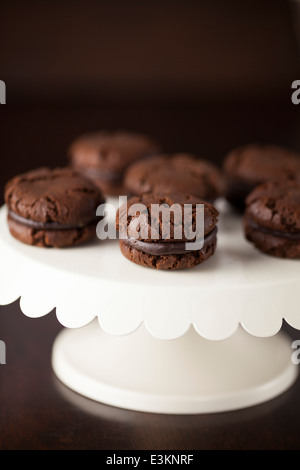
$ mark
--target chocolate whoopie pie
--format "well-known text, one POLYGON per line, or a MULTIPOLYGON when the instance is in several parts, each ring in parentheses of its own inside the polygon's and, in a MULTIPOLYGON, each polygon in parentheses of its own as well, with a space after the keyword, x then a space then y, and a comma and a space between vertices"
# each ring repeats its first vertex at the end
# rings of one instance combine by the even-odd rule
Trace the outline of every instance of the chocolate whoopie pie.
POLYGON ((55 247, 59 248, 77 245, 91 239, 96 236, 96 208, 105 201, 100 190, 89 180, 77 174, 72 169, 57 169, 41 168, 15 177, 6 184, 5 191, 5 200, 8 210, 8 223, 11 234, 20 241, 27 244, 43 247, 55 247))
POLYGON ((264 145, 252 144, 239 147, 230 152, 225 159, 223 165, 225 180, 225 196, 228 201, 239 210, 244 210, 245 206, 245 199, 250 192, 258 185, 268 181, 276 181, 280 179, 294 179, 296 175, 300 175, 300 155, 286 148, 273 145, 264 145))
POLYGON ((125 173, 125 184, 129 192, 135 195, 142 195, 146 193, 162 193, 166 191, 172 191, 185 192, 199 198, 212 202, 222 194, 223 184, 221 173, 215 165, 205 160, 190 154, 175 154, 173 155, 161 155, 132 164, 125 173))
POLYGON ((281 180, 277 182, 268 182, 258 186, 249 194, 246 200, 246 208, 244 216, 244 227, 246 238, 252 243, 261 251, 274 256, 285 258, 300 258, 300 181, 281 180))
POLYGON ((127 201, 127 205, 122 205, 117 214, 117 228, 122 235, 119 240, 120 248, 123 255, 131 261, 142 266, 165 270, 174 270, 190 268, 204 262, 214 254, 217 242, 217 231, 218 211, 213 205, 191 195, 170 192, 162 195, 152 194, 133 197, 127 201), (197 204, 204 204, 204 227, 201 220, 204 239, 201 249, 191 243, 196 237, 192 238, 192 234, 199 233, 200 227, 197 227, 197 221, 196 214, 197 204), (175 204, 181 215, 181 220, 171 210, 169 219, 157 213, 157 207, 164 205, 170 208, 175 204), (185 210, 185 204, 190 205, 192 211, 188 214, 185 210), (139 207, 139 213, 132 212, 133 207, 139 207), (139 229, 138 233, 134 233, 135 227, 139 229), (141 219, 140 214, 146 216, 141 219))
POLYGON ((129 165, 137 160, 151 156, 159 152, 159 144, 146 135, 122 131, 110 132, 102 131, 81 135, 71 144, 68 152, 71 166, 85 176, 90 178, 102 191, 106 195, 117 196, 126 194, 125 188, 123 184, 123 176, 124 172, 129 165))

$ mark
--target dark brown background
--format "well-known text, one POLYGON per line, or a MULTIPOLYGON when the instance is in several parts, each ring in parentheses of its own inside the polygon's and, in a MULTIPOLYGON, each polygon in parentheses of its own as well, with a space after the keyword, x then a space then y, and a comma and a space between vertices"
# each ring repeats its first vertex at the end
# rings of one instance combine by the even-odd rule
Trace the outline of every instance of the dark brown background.
POLYGON ((1 187, 13 174, 41 165, 64 165, 68 146, 71 140, 82 132, 103 128, 110 129, 122 128, 149 133, 159 140, 166 152, 187 151, 221 162, 228 150, 237 145, 251 141, 273 142, 298 148, 298 108, 291 104, 291 83, 298 77, 300 52, 295 32, 297 16, 292 14, 291 2, 274 0, 217 0, 213 2, 192 0, 154 0, 150 2, 116 0, 112 1, 32 1, 2 0, 0 8, 0 73, 7 86, 7 105, 1 108, 0 129, 1 187))
MULTIPOLYGON (((226 153, 236 145, 256 141, 282 144, 299 150, 300 108, 291 104, 291 82, 300 78, 298 36, 298 15, 290 2, 281 0, 207 1, 152 0, 148 2, 128 1, 32 1, 2 0, 0 7, 0 78, 7 84, 7 105, 0 107, 0 199, 3 203, 3 188, 6 181, 15 174, 42 165, 65 165, 67 147, 73 138, 82 132, 98 129, 126 129, 145 132, 160 140, 166 152, 190 151, 221 164, 226 153)), ((300 448, 298 425, 300 415, 299 382, 284 395, 266 404, 246 410, 215 415, 184 417, 150 415, 119 410, 91 402, 67 390, 53 376, 50 365, 51 344, 60 328, 54 313, 44 318, 33 320, 24 317, 17 304, 0 308, 0 338, 7 343, 7 365, 0 367, 0 449, 248 449, 271 448, 275 449, 300 448)), ((284 325, 292 337, 298 339, 299 333, 284 325)))

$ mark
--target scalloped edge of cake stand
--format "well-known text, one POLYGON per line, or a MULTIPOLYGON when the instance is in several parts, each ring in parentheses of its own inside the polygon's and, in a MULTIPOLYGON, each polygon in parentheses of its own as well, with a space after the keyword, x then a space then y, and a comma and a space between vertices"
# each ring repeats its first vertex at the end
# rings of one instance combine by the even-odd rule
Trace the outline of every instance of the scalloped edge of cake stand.
MULTIPOLYGON (((125 335, 133 333, 142 323, 155 338, 170 340, 178 338, 185 334, 192 325, 202 337, 213 340, 220 340, 230 337, 241 324, 248 333, 264 337, 276 334, 281 329, 283 317, 292 327, 300 329, 300 315, 297 297, 300 286, 299 265, 297 261, 271 260, 246 245, 247 257, 258 256, 253 260, 263 264, 267 262, 276 267, 280 263, 283 269, 282 276, 277 274, 269 282, 267 269, 257 282, 248 285, 246 264, 241 270, 237 254, 223 255, 222 251, 231 250, 231 231, 223 227, 221 245, 218 252, 197 271, 183 273, 161 273, 135 265, 123 257, 117 244, 100 246, 89 245, 61 252, 26 246, 11 237, 8 231, 3 208, 0 212, 0 254, 2 265, 0 272, 0 304, 5 305, 20 299, 20 307, 25 315, 32 318, 41 317, 56 309, 58 321, 64 326, 70 328, 84 327, 97 317, 102 330, 113 335, 125 335), (99 268, 99 276, 89 276, 76 265, 82 266, 86 259, 92 264, 98 255, 106 262, 112 262, 118 276, 99 268), (201 284, 208 276, 211 281, 201 284)), ((245 245, 239 234, 238 241, 244 249, 245 245)), ((257 275, 261 274, 258 266, 257 275)))

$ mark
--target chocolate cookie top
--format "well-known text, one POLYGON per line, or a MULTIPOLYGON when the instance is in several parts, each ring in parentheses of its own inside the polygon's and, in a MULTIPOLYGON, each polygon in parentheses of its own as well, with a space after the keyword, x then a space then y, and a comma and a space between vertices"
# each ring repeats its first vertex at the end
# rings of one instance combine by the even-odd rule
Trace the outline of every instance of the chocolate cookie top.
POLYGON ((277 182, 267 182, 256 187, 249 195, 246 200, 246 210, 245 217, 246 217, 261 227, 280 232, 296 233, 300 231, 300 181, 281 180, 277 182))
POLYGON ((125 185, 132 194, 139 195, 147 193, 162 193, 166 190, 184 192, 192 194, 196 197, 212 201, 222 194, 222 179, 221 174, 216 166, 207 161, 190 154, 176 154, 174 155, 161 155, 132 164, 125 173, 125 185))
POLYGON ((72 163, 75 167, 84 168, 88 166, 97 169, 110 171, 123 172, 126 167, 137 159, 147 157, 156 154, 159 150, 159 146, 156 142, 146 135, 122 131, 110 132, 103 131, 101 132, 88 133, 78 137, 71 145, 68 152, 72 163))
POLYGON ((278 180, 282 178, 288 178, 293 179, 296 173, 300 174, 300 155, 290 150, 278 146, 270 145, 261 145, 253 144, 239 147, 230 152, 224 161, 224 168, 225 174, 232 177, 254 185, 272 180, 278 180))
POLYGON ((180 193, 170 192, 162 194, 147 194, 130 198, 127 202, 127 205, 123 205, 117 213, 117 219, 116 221, 117 229, 130 236, 130 230, 129 226, 132 222, 135 228, 135 220, 138 220, 138 240, 149 242, 154 241, 167 242, 186 241, 190 240, 190 230, 194 230, 201 228, 197 224, 202 223, 202 220, 197 221, 196 204, 204 204, 204 236, 213 231, 216 226, 219 214, 217 209, 211 204, 186 193, 180 193), (175 213, 171 210, 169 219, 163 219, 162 215, 157 212, 159 206, 164 206, 171 209, 174 204, 176 209, 175 213), (169 231, 170 237, 164 239, 163 225, 163 220, 165 224, 164 227, 169 231), (181 238, 177 238, 176 226, 181 228, 181 238), (191 205, 191 213, 186 209, 185 205, 191 205), (151 228, 154 225, 158 230, 151 233, 151 228), (139 217, 142 213, 145 217, 139 217))
POLYGON ((70 169, 62 168, 55 169, 41 168, 36 170, 17 176, 8 182, 5 188, 5 201, 9 211, 23 218, 38 222, 46 223, 71 224, 84 224, 89 222, 96 217, 96 209, 104 200, 100 190, 95 187, 93 183, 70 169))

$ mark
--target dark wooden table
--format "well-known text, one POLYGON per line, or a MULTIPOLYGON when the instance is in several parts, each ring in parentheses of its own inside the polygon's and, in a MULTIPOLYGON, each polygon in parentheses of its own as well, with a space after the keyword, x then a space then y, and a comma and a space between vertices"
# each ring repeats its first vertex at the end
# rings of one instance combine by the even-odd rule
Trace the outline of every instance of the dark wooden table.
MULTIPOLYGON (((189 416, 175 416, 151 414, 128 411, 100 404, 80 396, 70 390, 58 381, 51 369, 51 353, 53 341, 61 328, 54 313, 39 319, 29 319, 20 312, 18 303, 0 309, 0 335, 7 347, 7 364, 0 366, 1 385, 0 394, 0 449, 51 449, 148 450, 247 449, 300 449, 300 380, 284 394, 264 404, 238 411, 216 414, 189 416)), ((293 338, 300 339, 300 332, 287 328, 293 338)))
MULTIPOLYGON (((0 449, 76 449, 133 450, 258 449, 300 449, 300 380, 289 390, 278 398, 258 406, 238 411, 217 414, 190 416, 169 416, 132 412, 103 405, 84 398, 69 390, 56 379, 51 368, 51 352, 53 342, 61 327, 57 320, 54 312, 40 319, 29 319, 23 315, 17 303, 0 308, 0 339, 6 343, 7 353, 7 365, 0 365, 0 449)), ((23 107, 6 106, 0 113, 0 185, 2 189, 5 181, 16 173, 41 165, 58 165, 64 163, 67 144, 78 132, 99 127, 124 127, 149 132, 162 140, 166 150, 186 149, 220 162, 227 151, 234 145, 255 140, 285 144, 299 149, 299 111, 290 101, 288 88, 286 100, 263 103, 205 103, 174 106, 166 105, 159 108, 152 106, 141 108, 132 106, 95 108, 23 107)), ((300 332, 284 325, 293 339, 300 339, 300 332)))

